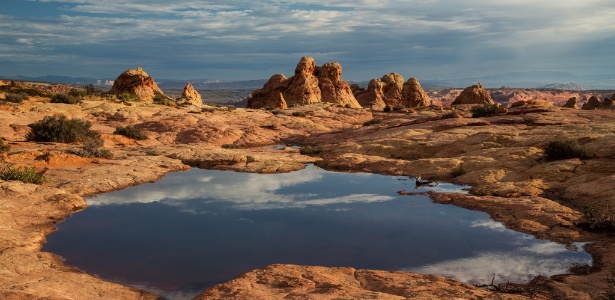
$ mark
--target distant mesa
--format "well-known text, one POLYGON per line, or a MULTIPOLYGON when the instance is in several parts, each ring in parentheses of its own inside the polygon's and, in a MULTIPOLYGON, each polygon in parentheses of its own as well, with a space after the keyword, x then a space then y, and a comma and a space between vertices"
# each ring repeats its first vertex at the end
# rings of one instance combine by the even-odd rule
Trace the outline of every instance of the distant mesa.
POLYGON ((156 96, 160 95, 168 98, 157 85, 152 77, 147 74, 140 66, 136 70, 130 69, 124 72, 115 80, 111 89, 110 93, 118 95, 126 93, 132 94, 138 97, 141 101, 152 102, 156 96))
POLYGON ((342 72, 342 68, 340 64, 336 62, 330 62, 325 64, 321 67, 317 66, 313 58, 309 57, 302 57, 300 61, 296 66, 294 75, 288 78, 281 74, 275 74, 268 80, 262 88, 254 91, 248 100, 247 108, 262 108, 266 107, 281 108, 286 108, 290 106, 305 105, 324 102, 337 104, 347 106, 354 108, 362 108, 359 104, 352 93, 349 83, 341 79, 342 72))
POLYGON ((400 74, 394 73, 390 73, 379 79, 378 78, 370 80, 367 89, 362 89, 357 86, 354 89, 355 96, 361 105, 365 107, 369 107, 373 109, 382 109, 386 106, 393 107, 413 107, 428 106, 432 103, 416 78, 411 78, 404 84, 404 79, 400 74))
POLYGON ((495 103, 491 97, 488 91, 483 88, 480 82, 476 84, 465 88, 456 98, 451 105, 470 104, 493 104, 495 103))

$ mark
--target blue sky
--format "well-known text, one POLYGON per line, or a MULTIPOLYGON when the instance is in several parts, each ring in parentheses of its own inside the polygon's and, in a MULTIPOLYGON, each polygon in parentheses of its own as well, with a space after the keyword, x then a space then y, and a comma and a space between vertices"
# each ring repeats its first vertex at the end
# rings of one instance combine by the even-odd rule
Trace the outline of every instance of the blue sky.
POLYGON ((615 0, 559 0, 555 1, 503 0, 364 0, 360 1, 322 0, 295 1, 283 0, 245 1, 149 0, 2 0, 0 12, 0 75, 20 75, 31 76, 54 75, 100 77, 115 77, 126 69, 141 66, 154 78, 242 80, 268 78, 276 72, 291 76, 301 56, 313 56, 320 65, 330 61, 341 62, 344 71, 343 78, 350 80, 367 80, 392 72, 401 73, 405 78, 438 79, 476 77, 500 73, 534 71, 559 71, 582 75, 615 73, 615 0))

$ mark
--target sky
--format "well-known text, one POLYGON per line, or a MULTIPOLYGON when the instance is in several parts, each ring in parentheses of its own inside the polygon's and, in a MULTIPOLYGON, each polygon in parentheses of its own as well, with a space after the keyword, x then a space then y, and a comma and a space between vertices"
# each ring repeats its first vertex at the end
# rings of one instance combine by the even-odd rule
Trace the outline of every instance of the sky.
POLYGON ((0 6, 0 75, 42 76, 47 75, 104 78, 115 78, 123 71, 140 66, 154 78, 239 80, 266 79, 279 72, 292 77, 296 65, 302 56, 312 56, 319 65, 335 61, 343 66, 343 79, 358 81, 381 77, 394 71, 407 78, 431 79, 470 78, 511 72, 556 71, 582 75, 615 73, 615 0, 405 0, 361 0, 357 1, 325 0, 292 1, 288 0, 243 1, 153 0, 3 0, 0 6))

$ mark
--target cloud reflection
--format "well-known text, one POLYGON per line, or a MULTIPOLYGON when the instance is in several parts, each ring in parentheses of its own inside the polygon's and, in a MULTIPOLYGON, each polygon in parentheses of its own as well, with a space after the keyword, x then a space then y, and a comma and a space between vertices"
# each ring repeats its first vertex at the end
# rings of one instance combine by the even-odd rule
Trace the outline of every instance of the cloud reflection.
MULTIPOLYGON (((573 263, 579 263, 580 259, 553 257, 544 258, 544 257, 503 252, 504 253, 488 253, 480 254, 474 257, 442 262, 417 268, 409 268, 403 270, 422 273, 436 274, 456 279, 471 284, 488 284, 495 277, 495 283, 508 281, 519 283, 523 283, 531 281, 535 276, 540 275, 548 276, 567 273, 573 263)), ((587 259, 583 262, 591 265, 591 259, 587 259)))
MULTIPOLYGON (((353 203, 368 203, 390 201, 395 197, 366 193, 360 193, 335 197, 325 196, 315 193, 295 193, 291 194, 281 193, 284 188, 321 180, 325 171, 309 165, 306 169, 289 174, 252 174, 216 171, 216 176, 198 176, 189 172, 174 174, 165 178, 154 185, 143 185, 124 190, 92 197, 87 200, 88 205, 93 206, 113 205, 160 202, 172 206, 181 206, 183 211, 194 213, 201 213, 191 208, 183 207, 183 200, 203 199, 207 203, 225 202, 231 204, 234 208, 255 210, 262 209, 293 208, 300 208, 308 206, 353 203)), ((198 169, 191 172, 199 172, 198 169)))

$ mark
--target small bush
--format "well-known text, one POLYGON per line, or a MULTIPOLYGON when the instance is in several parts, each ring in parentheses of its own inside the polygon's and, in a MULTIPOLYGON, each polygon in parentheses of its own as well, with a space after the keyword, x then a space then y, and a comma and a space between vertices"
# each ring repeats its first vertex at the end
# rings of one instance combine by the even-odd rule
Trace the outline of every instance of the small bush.
POLYGON ((148 155, 154 156, 158 156, 162 154, 159 150, 154 148, 149 148, 151 149, 148 149, 144 152, 148 155))
POLYGON ((485 187, 476 187, 469 190, 472 195, 479 196, 492 196, 493 194, 490 190, 485 187))
POLYGON ((363 125, 364 126, 368 126, 376 124, 380 124, 384 121, 382 119, 378 119, 377 118, 373 119, 369 121, 364 122, 363 125))
POLYGON ((85 90, 77 89, 71 89, 68 94, 71 96, 76 97, 81 99, 87 95, 87 92, 85 90))
POLYGON ((89 121, 84 121, 77 119, 69 119, 63 115, 56 115, 52 116, 48 116, 37 122, 27 125, 32 129, 25 138, 29 141, 40 142, 52 142, 69 143, 82 142, 88 139, 100 140, 100 133, 94 130, 90 130, 91 124, 89 121))
POLYGON ((139 129, 131 125, 127 125, 129 126, 120 126, 116 127, 116 130, 112 133, 116 135, 121 135, 137 140, 145 140, 147 139, 147 135, 145 134, 139 129))
POLYGON ((345 104, 344 107, 345 108, 351 108, 353 107, 349 104, 345 104))
POLYGON ((51 99, 50 103, 58 103, 73 104, 77 104, 81 103, 81 98, 74 96, 66 94, 55 94, 51 99))
POLYGON ((233 111, 237 109, 237 107, 233 105, 227 105, 226 107, 227 111, 233 111))
POLYGON ((588 219, 587 227, 591 230, 598 231, 613 231, 615 228, 615 212, 610 211, 609 207, 602 211, 597 211, 595 207, 591 204, 587 204, 583 207, 586 218, 588 219))
POLYGON ((392 108, 388 105, 387 105, 383 108, 383 112, 391 112, 392 108))
POLYGON ((104 144, 101 139, 91 138, 85 138, 83 141, 83 148, 77 148, 69 149, 67 152, 83 157, 88 157, 105 158, 110 159, 114 156, 110 150, 101 148, 104 144))
POLYGON ((269 111, 273 111, 275 108, 272 106, 268 106, 264 108, 266 109, 265 110, 269 111))
POLYGON ((156 104, 168 106, 176 106, 176 102, 165 95, 158 94, 153 98, 153 102, 156 104))
POLYGON ((123 94, 116 95, 117 99, 121 101, 132 102, 139 102, 140 100, 135 94, 129 93, 121 93, 123 94))
POLYGON ((201 112, 205 112, 212 113, 216 111, 217 109, 213 107, 203 107, 201 110, 201 112))
POLYGON ((323 150, 323 148, 319 146, 309 146, 309 145, 300 148, 300 154, 305 155, 316 155, 320 154, 323 150))
POLYGON ((95 95, 96 93, 96 89, 93 84, 89 84, 84 87, 84 92, 85 90, 86 95, 95 95))
POLYGON ((575 141, 550 141, 544 148, 546 158, 550 161, 567 159, 578 158, 583 159, 587 159, 593 157, 593 154, 587 149, 581 146, 575 141))
POLYGON ((301 111, 295 111, 297 112, 293 112, 292 115, 293 116, 301 117, 305 117, 306 116, 305 112, 301 111))
POLYGON ((37 174, 35 168, 31 167, 13 167, 9 166, 4 168, 0 172, 0 179, 7 181, 12 180, 17 180, 26 183, 42 184, 47 180, 44 176, 37 174))
POLYGON ((13 103, 20 103, 29 98, 28 94, 24 92, 20 92, 18 93, 9 93, 5 94, 5 101, 13 103))
POLYGON ((395 106, 394 108, 393 106, 393 111, 401 111, 406 108, 403 106, 395 106))
POLYGON ((475 106, 471 108, 472 116, 473 118, 484 117, 489 116, 495 114, 498 107, 497 105, 493 104, 487 104, 483 105, 475 106))
POLYGON ((4 140, 2 139, 0 139, 0 153, 2 153, 10 151, 10 145, 6 145, 4 144, 4 140))
POLYGON ((283 114, 283 111, 281 110, 274 110, 270 112, 274 115, 283 114))
POLYGON ((443 115, 442 115, 441 119, 459 118, 463 117, 456 111, 451 111, 447 113, 443 115))

